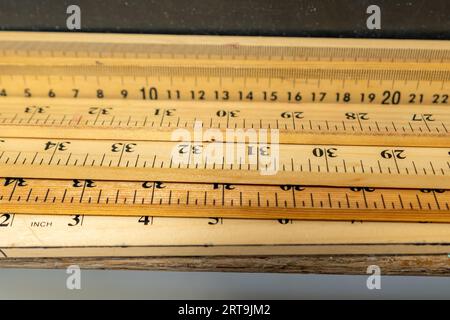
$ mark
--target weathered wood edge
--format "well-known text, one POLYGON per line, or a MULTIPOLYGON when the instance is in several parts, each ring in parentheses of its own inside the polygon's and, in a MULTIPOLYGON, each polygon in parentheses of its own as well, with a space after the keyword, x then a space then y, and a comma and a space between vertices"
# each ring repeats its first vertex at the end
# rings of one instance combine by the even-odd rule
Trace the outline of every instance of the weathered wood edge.
POLYGON ((366 274, 368 265, 378 265, 381 269, 382 274, 391 275, 417 275, 450 276, 450 256, 443 254, 433 255, 340 255, 332 256, 328 255, 270 256, 219 256, 197 257, 94 257, 56 258, 6 258, 0 259, 0 268, 21 268, 54 269, 65 268, 70 265, 78 265, 83 269, 135 270, 192 271, 227 272, 285 273, 320 274, 366 274))

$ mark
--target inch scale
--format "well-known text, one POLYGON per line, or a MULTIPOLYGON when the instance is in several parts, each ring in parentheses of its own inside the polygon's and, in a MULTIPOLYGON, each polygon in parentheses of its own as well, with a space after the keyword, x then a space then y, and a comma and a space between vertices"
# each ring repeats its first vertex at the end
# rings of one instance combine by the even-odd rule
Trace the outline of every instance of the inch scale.
POLYGON ((44 214, 59 214, 68 215, 79 212, 89 215, 133 215, 172 216, 250 218, 262 219, 345 220, 386 221, 450 222, 450 191, 441 189, 382 189, 355 187, 349 188, 300 186, 296 185, 249 185, 208 183, 176 183, 157 181, 133 182, 78 180, 57 180, 10 178, 1 179, 0 190, 0 204, 4 212, 44 214))
POLYGON ((69 216, 10 214, 0 214, 0 264, 3 258, 110 257, 144 257, 148 256, 171 257, 190 256, 197 257, 202 256, 311 255, 326 254, 330 255, 351 254, 448 254, 450 225, 438 223, 419 224, 415 223, 338 222, 302 221, 281 219, 273 220, 202 218, 174 218, 145 216, 139 217, 105 217, 76 215, 69 216))
MULTIPOLYGON (((189 130, 192 140, 205 141, 206 135, 197 135, 194 131, 218 130, 224 134, 230 130, 235 130, 238 135, 258 134, 258 130, 277 130, 279 143, 347 144, 351 145, 424 146, 431 147, 448 146, 450 123, 450 114, 447 107, 437 106, 421 106, 345 105, 305 104, 294 106, 284 103, 277 104, 234 102, 177 102, 104 100, 100 102, 91 99, 81 100, 36 98, 32 100, 21 98, 9 98, 2 101, 0 112, 0 129, 2 137, 101 139, 108 139, 115 137, 126 140, 172 140, 176 129, 189 130)), ((226 137, 216 136, 214 141, 225 141, 226 137)))
POLYGON ((257 101, 303 103, 346 103, 394 105, 399 104, 448 105, 450 88, 450 45, 448 41, 431 41, 339 39, 311 39, 248 37, 116 35, 102 34, 1 32, 0 37, 0 96, 35 97, 95 98, 99 100, 109 98, 142 100, 241 101, 257 101))

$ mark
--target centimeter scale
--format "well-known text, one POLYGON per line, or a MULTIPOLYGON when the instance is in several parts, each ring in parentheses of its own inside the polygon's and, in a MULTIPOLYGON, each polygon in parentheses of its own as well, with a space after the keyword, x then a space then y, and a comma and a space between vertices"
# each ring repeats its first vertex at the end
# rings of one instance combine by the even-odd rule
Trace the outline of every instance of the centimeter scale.
POLYGON ((102 99, 111 98, 149 100, 261 101, 301 103, 355 103, 391 105, 402 104, 449 105, 450 42, 444 41, 333 39, 310 39, 242 37, 129 35, 58 33, 33 33, 1 32, 0 37, 0 96, 91 98, 102 99))

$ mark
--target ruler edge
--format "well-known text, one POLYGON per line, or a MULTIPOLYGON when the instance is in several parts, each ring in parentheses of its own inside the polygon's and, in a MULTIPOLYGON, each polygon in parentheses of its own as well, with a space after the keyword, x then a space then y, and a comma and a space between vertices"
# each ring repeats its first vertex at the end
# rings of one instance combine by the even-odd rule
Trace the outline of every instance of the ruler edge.
POLYGON ((320 47, 355 48, 355 42, 358 46, 372 48, 385 48, 398 49, 414 47, 415 46, 421 49, 438 49, 445 50, 450 49, 450 40, 406 39, 383 39, 361 38, 303 37, 250 36, 194 35, 150 34, 116 33, 76 32, 57 32, 23 31, 0 31, 0 41, 12 41, 16 42, 20 41, 73 42, 97 42, 101 43, 164 44, 173 44, 184 45, 193 43, 197 44, 200 43, 208 45, 214 45, 221 44, 228 45, 251 46, 260 45, 261 41, 268 43, 272 46, 313 46, 320 47), (444 44, 449 47, 443 49, 444 44), (387 44, 382 47, 381 44, 387 44))

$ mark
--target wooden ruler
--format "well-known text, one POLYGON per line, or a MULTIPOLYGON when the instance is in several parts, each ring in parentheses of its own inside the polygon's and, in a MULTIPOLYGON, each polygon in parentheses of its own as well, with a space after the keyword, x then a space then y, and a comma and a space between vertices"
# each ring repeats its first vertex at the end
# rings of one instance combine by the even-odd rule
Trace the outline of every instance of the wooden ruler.
POLYGON ((222 217, 272 219, 276 218, 338 220, 403 221, 427 221, 450 222, 450 192, 442 189, 380 189, 355 187, 349 188, 299 186, 295 185, 261 185, 173 183, 157 181, 131 182, 80 180, 51 180, 12 178, 1 179, 0 192, 0 204, 4 212, 44 214, 62 214, 69 215, 77 212, 92 215, 138 215, 196 217, 222 217))
POLYGON ((294 106, 284 103, 277 104, 236 102, 178 102, 105 100, 100 102, 90 99, 82 100, 35 98, 31 100, 23 98, 0 100, 0 129, 2 137, 18 137, 74 139, 108 139, 112 138, 134 140, 171 140, 175 129, 189 130, 193 141, 204 141, 209 138, 205 131, 209 129, 220 130, 222 136, 215 136, 216 141, 226 141, 229 130, 236 130, 236 135, 258 135, 260 130, 278 130, 280 143, 298 143, 363 145, 408 146, 442 146, 446 147, 450 145, 450 114, 447 107, 437 106, 396 106, 370 105, 304 104, 294 106))
POLYGON ((283 219, 277 220, 260 220, 205 218, 167 218, 147 216, 135 217, 106 217, 75 215, 69 216, 25 215, 6 213, 0 215, 0 262, 4 258, 45 257, 85 257, 178 256, 191 256, 232 255, 236 256, 257 255, 272 255, 365 254, 444 254, 448 252, 450 225, 444 224, 333 222, 300 221, 283 219))
POLYGON ((381 146, 359 146, 299 145, 268 143, 225 143, 211 142, 205 143, 141 141, 87 140, 62 140, 7 138, 0 140, 0 176, 11 177, 72 179, 129 180, 145 181, 150 180, 181 182, 239 183, 260 184, 287 184, 406 188, 433 188, 446 189, 450 188, 450 152, 449 148, 389 147, 381 146))
POLYGON ((325 103, 353 103, 394 105, 399 104, 425 104, 448 105, 450 86, 450 41, 443 41, 334 39, 190 36, 127 35, 60 33, 51 33, 1 32, 0 37, 0 96, 38 97, 95 98, 99 100, 107 98, 157 100, 260 101, 302 103, 306 102, 325 103))

